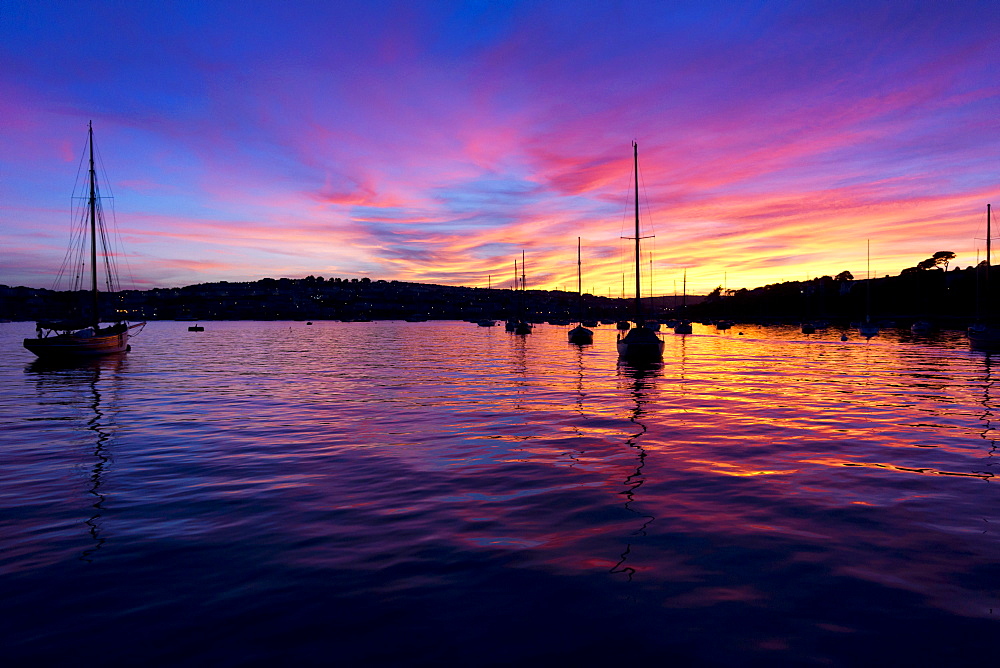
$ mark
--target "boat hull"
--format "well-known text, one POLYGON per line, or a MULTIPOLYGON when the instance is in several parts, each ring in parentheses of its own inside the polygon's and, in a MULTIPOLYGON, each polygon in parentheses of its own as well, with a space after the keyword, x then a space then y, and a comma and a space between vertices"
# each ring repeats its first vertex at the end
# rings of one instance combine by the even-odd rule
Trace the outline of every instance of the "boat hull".
POLYGON ((25 348, 41 358, 64 358, 87 357, 119 353, 127 351, 129 335, 128 330, 111 335, 82 337, 71 335, 63 335, 35 338, 25 338, 23 344, 25 348))
POLYGON ((572 344, 582 345, 591 344, 593 343, 593 331, 582 326, 578 326, 568 332, 568 342, 572 344))
POLYGON ((984 325, 974 325, 969 327, 968 332, 968 339, 971 348, 983 351, 1000 351, 1000 327, 984 325))
POLYGON ((633 361, 657 361, 662 360, 664 345, 662 340, 657 343, 628 343, 621 341, 617 342, 617 347, 620 358, 633 361))
POLYGON ((664 340, 645 327, 637 327, 624 336, 620 337, 617 342, 617 348, 620 358, 631 361, 658 361, 662 359, 664 347, 664 340))
POLYGON ((859 334, 867 339, 873 338, 879 334, 879 328, 873 325, 869 325, 865 324, 858 327, 859 334))

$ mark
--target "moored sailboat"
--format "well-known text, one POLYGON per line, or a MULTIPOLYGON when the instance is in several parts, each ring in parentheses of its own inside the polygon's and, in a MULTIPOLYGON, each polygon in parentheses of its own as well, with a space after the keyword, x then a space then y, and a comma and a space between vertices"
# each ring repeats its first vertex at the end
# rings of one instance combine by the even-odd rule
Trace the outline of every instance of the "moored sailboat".
POLYGON ((985 351, 1000 351, 1000 324, 982 312, 985 310, 981 302, 985 298, 992 307, 992 293, 990 287, 991 253, 991 205, 987 203, 986 258, 982 266, 977 267, 977 321, 968 328, 967 334, 970 346, 975 349, 985 351), (981 273, 982 280, 978 279, 981 273))
MULTIPOLYGON (((107 246, 108 236, 105 229, 95 166, 93 133, 92 124, 88 124, 88 141, 89 161, 87 206, 81 220, 88 232, 77 237, 84 241, 89 240, 90 287, 86 300, 78 309, 65 314, 64 319, 40 321, 36 323, 36 337, 23 339, 23 346, 41 358, 77 358, 125 352, 130 349, 128 341, 132 330, 143 327, 145 323, 129 324, 124 318, 116 317, 106 320, 101 317, 98 283, 98 270, 99 254, 106 269, 106 283, 109 291, 117 290, 117 277, 111 259, 112 254, 107 246), (100 255, 98 251, 98 239, 101 243, 100 255)), ((81 254, 87 251, 81 246, 81 254)))
POLYGON ((515 290, 518 294, 517 305, 512 302, 512 309, 516 309, 518 313, 509 318, 505 325, 506 331, 521 335, 526 335, 532 333, 533 327, 523 316, 525 312, 525 289, 526 285, 525 262, 524 250, 522 253, 521 274, 518 278, 517 269, 517 264, 515 259, 515 274, 514 278, 515 286, 515 290))
POLYGON ((585 345, 593 343, 593 331, 583 326, 582 315, 582 272, 581 249, 581 240, 578 236, 578 292, 577 315, 579 324, 568 332, 568 342, 574 344, 581 345, 585 345))
POLYGON ((664 347, 664 341, 656 332, 644 326, 645 322, 642 311, 640 281, 640 249, 639 204, 637 143, 633 142, 635 185, 634 195, 635 199, 635 278, 636 282, 635 293, 635 318, 636 326, 623 335, 619 335, 617 342, 617 350, 621 359, 634 362, 661 361, 664 347))
POLYGON ((861 335, 867 339, 871 339, 879 334, 879 326, 871 321, 871 284, 870 259, 870 243, 869 241, 867 256, 866 297, 865 320, 858 326, 858 330, 861 335))
POLYGON ((686 267, 683 272, 682 304, 681 309, 681 318, 674 324, 673 328, 674 334, 690 334, 693 332, 691 323, 686 316, 687 307, 686 284, 686 267))

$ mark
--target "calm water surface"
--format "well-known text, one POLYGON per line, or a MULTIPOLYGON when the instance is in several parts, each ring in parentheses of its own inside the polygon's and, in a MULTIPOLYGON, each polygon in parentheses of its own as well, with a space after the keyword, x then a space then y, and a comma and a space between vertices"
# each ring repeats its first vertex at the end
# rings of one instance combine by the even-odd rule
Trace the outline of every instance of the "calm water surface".
POLYGON ((1 324, 0 583, 7 620, 0 626, 0 646, 8 664, 191 665, 619 665, 962 665, 986 661, 1000 634, 1000 502, 996 430, 1000 358, 969 351, 958 333, 922 339, 890 331, 871 341, 840 342, 837 330, 805 336, 790 328, 697 329, 690 337, 667 334, 664 365, 640 370, 617 364, 612 327, 598 328, 593 347, 570 347, 563 328, 545 325, 526 338, 465 323, 206 322, 204 333, 188 333, 187 323, 153 322, 135 339, 130 354, 72 367, 41 366, 20 346, 32 323, 1 324))

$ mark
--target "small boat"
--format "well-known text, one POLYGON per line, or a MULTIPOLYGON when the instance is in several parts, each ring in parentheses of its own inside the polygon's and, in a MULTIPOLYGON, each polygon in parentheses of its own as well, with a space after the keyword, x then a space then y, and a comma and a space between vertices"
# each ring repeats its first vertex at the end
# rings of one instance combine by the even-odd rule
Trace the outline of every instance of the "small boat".
POLYGON ((993 352, 1000 351, 1000 326, 986 324, 984 323, 976 323, 969 326, 967 333, 970 346, 976 350, 993 352))
MULTIPOLYGON (((532 333, 533 327, 526 319, 513 319, 506 322, 506 331, 519 335, 526 335, 532 333)), ((519 305, 518 310, 523 313, 525 310, 525 294, 526 287, 525 260, 524 251, 522 251, 522 258, 519 295, 519 305)), ((515 259, 515 281, 518 281, 517 272, 517 264, 515 259)))
POLYGON ((804 334, 810 334, 815 333, 816 327, 813 323, 809 322, 802 322, 801 325, 801 332, 804 334))
POLYGON ((860 324, 858 328, 859 333, 867 339, 873 338, 878 335, 880 330, 877 324, 866 322, 860 324))
POLYGON ((582 324, 568 331, 568 342, 572 344, 581 345, 593 344, 593 331, 581 325, 582 324))
POLYGON ((481 327, 493 327, 496 325, 496 321, 492 319, 482 319, 477 321, 477 325, 481 327))
MULTIPOLYGON (((204 327, 199 325, 188 326, 188 331, 195 332, 200 332, 204 331, 204 327)), ((306 323, 309 324, 313 324, 311 323, 306 323)))
POLYGON ((865 321, 858 326, 858 330, 861 335, 867 339, 871 339, 879 334, 879 326, 870 320, 871 302, 870 250, 870 241, 868 248, 868 264, 866 280, 866 308, 865 321))
POLYGON ((570 330, 567 335, 569 343, 579 345, 587 345, 593 343, 593 331, 583 326, 581 315, 582 309, 582 273, 581 250, 581 238, 578 236, 578 302, 577 306, 578 316, 581 320, 577 327, 570 330))
MULTIPOLYGON (((682 318, 677 321, 673 327, 674 334, 691 334, 693 330, 692 326, 689 320, 682 318)), ((686 303, 686 268, 683 274, 683 280, 682 303, 681 310, 682 314, 686 312, 687 308, 686 303)))
MULTIPOLYGON (((87 205, 79 224, 88 231, 72 235, 74 239, 79 239, 81 246, 77 249, 82 259, 88 250, 82 246, 89 241, 90 288, 87 298, 76 312, 66 314, 64 319, 56 321, 37 321, 36 326, 36 337, 23 339, 24 347, 41 358, 77 358, 127 352, 130 348, 128 341, 131 334, 144 326, 146 322, 131 324, 119 316, 107 321, 101 317, 98 284, 98 266, 102 264, 106 267, 105 280, 109 290, 118 290, 118 280, 112 260, 114 254, 106 243, 110 236, 105 228, 101 198, 96 176, 92 123, 88 125, 88 139, 89 161, 87 205)), ((82 285, 76 285, 73 290, 83 292, 82 285)))
POLYGON ((640 281, 640 246, 639 203, 637 142, 633 142, 634 173, 635 223, 635 270, 636 286, 635 291, 636 327, 628 330, 624 335, 620 333, 617 342, 617 350, 621 359, 631 362, 654 362, 662 360, 664 341, 657 333, 646 327, 642 312, 640 281))
POLYGON ((716 330, 727 330, 731 328, 733 323, 728 320, 718 320, 715 324, 716 330))

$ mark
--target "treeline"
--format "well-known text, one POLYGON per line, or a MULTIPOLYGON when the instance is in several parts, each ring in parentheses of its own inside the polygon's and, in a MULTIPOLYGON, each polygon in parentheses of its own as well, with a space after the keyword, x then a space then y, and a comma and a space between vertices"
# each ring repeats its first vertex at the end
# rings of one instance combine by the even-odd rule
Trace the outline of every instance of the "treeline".
MULTIPOLYGON (((581 301, 574 292, 538 290, 518 291, 355 278, 349 279, 308 276, 302 279, 266 278, 251 282, 216 282, 173 288, 157 288, 143 291, 129 290, 100 296, 102 314, 106 320, 120 314, 127 319, 269 320, 328 319, 401 319, 416 318, 439 319, 526 318, 540 321, 574 318, 579 310, 588 318, 621 318, 632 312, 632 301, 586 294, 581 301)), ((89 303, 85 293, 0 286, 0 318, 10 320, 43 320, 69 317, 78 305, 89 303)), ((658 298, 653 306, 661 310, 672 306, 672 298, 658 298)))
POLYGON ((900 275, 862 280, 856 280, 848 271, 835 276, 824 276, 806 281, 793 281, 728 292, 718 288, 708 295, 702 303, 689 309, 695 319, 774 320, 797 322, 816 320, 841 321, 860 321, 868 314, 875 321, 901 321, 932 320, 943 326, 962 326, 979 317, 988 318, 1000 312, 996 293, 1000 288, 1000 273, 984 265, 949 271, 933 261, 940 256, 954 255, 942 252, 915 267, 904 270, 900 275))

